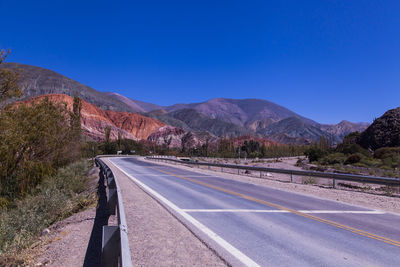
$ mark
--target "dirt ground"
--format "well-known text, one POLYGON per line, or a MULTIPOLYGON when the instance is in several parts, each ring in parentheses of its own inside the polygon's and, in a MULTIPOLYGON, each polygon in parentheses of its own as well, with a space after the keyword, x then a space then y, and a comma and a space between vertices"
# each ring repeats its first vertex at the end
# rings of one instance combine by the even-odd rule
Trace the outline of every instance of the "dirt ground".
MULTIPOLYGON (((216 159, 198 158, 199 161, 220 163, 231 164, 235 164, 251 166, 295 170, 305 170, 295 164, 300 157, 288 157, 290 158, 268 159, 259 160, 249 159, 242 159, 239 161, 236 159, 216 159)), ((291 176, 286 174, 268 173, 263 173, 252 171, 245 173, 245 171, 240 171, 240 174, 250 176, 266 179, 277 180, 284 182, 293 182, 299 184, 311 184, 317 186, 329 188, 333 186, 333 179, 328 179, 313 177, 297 176, 295 175, 291 176)), ((382 185, 362 183, 347 181, 336 181, 335 187, 338 189, 380 195, 396 197, 400 197, 400 187, 389 187, 382 185)), ((225 169, 222 171, 229 173, 238 174, 238 171, 233 169, 225 169)), ((210 168, 214 170, 220 171, 220 168, 210 168)), ((308 166, 312 166, 310 163, 308 166)))

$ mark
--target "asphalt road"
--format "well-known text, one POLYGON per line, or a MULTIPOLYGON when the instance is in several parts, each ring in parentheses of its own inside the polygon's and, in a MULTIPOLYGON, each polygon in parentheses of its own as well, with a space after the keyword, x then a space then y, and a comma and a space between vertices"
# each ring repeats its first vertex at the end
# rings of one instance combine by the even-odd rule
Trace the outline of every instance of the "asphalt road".
POLYGON ((400 266, 400 216, 336 202, 293 193, 184 170, 170 166, 159 165, 152 162, 145 162, 132 158, 110 158, 111 162, 142 188, 168 209, 190 229, 232 265, 289 266, 400 266))

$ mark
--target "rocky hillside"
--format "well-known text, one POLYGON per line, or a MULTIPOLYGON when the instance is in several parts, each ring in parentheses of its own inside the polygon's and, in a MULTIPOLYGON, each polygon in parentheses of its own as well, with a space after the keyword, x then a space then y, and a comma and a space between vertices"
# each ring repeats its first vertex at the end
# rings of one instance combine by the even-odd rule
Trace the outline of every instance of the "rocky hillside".
MULTIPOLYGON (((344 121, 334 125, 323 125, 301 116, 286 108, 266 100, 254 99, 242 99, 216 98, 204 102, 187 104, 178 104, 166 107, 161 107, 155 104, 135 100, 116 93, 103 93, 48 69, 15 63, 2 63, 0 68, 18 69, 21 74, 20 84, 24 94, 23 99, 28 99, 32 97, 48 94, 64 94, 70 96, 77 95, 87 102, 105 110, 110 110, 124 112, 135 112, 162 122, 167 125, 180 128, 187 132, 208 132, 208 134, 217 136, 234 137, 245 135, 268 138, 281 143, 289 143, 301 144, 319 140, 320 136, 328 137, 335 142, 340 142, 344 136, 353 131, 362 131, 366 128, 366 124, 360 124, 344 121)), ((117 120, 123 120, 120 116, 117 120)), ((98 132, 95 136, 101 136, 98 132)), ((136 133, 131 133, 136 137, 136 133)))
POLYGON ((137 100, 132 99, 124 96, 117 93, 104 93, 114 99, 115 99, 124 103, 130 107, 132 111, 137 112, 149 112, 155 110, 161 109, 162 107, 155 104, 145 102, 137 100))
MULTIPOLYGON (((146 117, 136 113, 120 112, 100 109, 100 108, 86 102, 87 101, 82 101, 82 111, 81 109, 82 119, 81 124, 85 134, 95 140, 104 140, 105 136, 105 129, 107 126, 111 127, 111 133, 110 135, 111 139, 116 139, 119 132, 123 138, 138 140, 146 139, 154 132, 166 124, 151 118, 146 117)), ((72 111, 73 102, 73 98, 69 96, 60 94, 51 94, 49 95, 43 95, 27 100, 26 103, 32 103, 42 101, 46 98, 55 103, 65 103, 68 109, 72 111)))
POLYGON ((340 123, 332 125, 322 125, 321 124, 320 129, 335 137, 339 140, 343 140, 343 137, 352 132, 357 132, 355 131, 361 132, 365 130, 369 125, 368 123, 354 123, 344 120, 340 122, 340 123))
POLYGON ((223 121, 219 119, 211 118, 193 109, 183 109, 168 113, 168 115, 172 117, 185 123, 191 129, 195 131, 207 131, 214 135, 219 136, 226 136, 233 137, 245 135, 252 132, 243 127, 235 124, 223 121))
MULTIPOLYGON (((364 124, 352 123, 347 121, 343 121, 334 125, 323 125, 299 115, 283 107, 269 101, 256 99, 245 99, 241 100, 222 98, 216 98, 205 102, 186 104, 178 104, 165 108, 163 118, 172 117, 179 121, 179 123, 172 122, 174 126, 178 126, 182 121, 187 126, 196 130, 206 130, 218 136, 226 136, 235 137, 250 134, 256 137, 264 137, 281 143, 290 144, 308 144, 315 141, 319 141, 320 136, 327 138, 335 143, 339 143, 345 135, 355 131, 363 131, 367 126, 364 124)), ((162 118, 158 118, 165 122, 162 118)))
POLYGON ((23 100, 42 95, 49 94, 64 94, 72 97, 77 95, 87 102, 106 110, 125 111, 135 111, 130 106, 119 100, 108 96, 108 94, 97 91, 90 87, 50 70, 40 67, 16 63, 2 63, 0 68, 6 68, 19 71, 21 75, 19 84, 23 92, 23 100))
POLYGON ((309 143, 313 141, 317 141, 321 135, 322 136, 328 139, 329 135, 325 132, 320 129, 320 128, 310 124, 302 120, 297 117, 289 117, 269 125, 264 129, 262 131, 263 135, 269 137, 275 141, 283 141, 280 137, 282 135, 293 138, 300 138, 306 141, 304 143, 309 143))
POLYGON ((170 126, 167 125, 158 129, 158 130, 150 135, 147 140, 156 143, 154 144, 165 146, 169 148, 182 148, 180 149, 190 148, 205 144, 206 142, 211 143, 215 143, 218 139, 217 137, 210 134, 206 132, 188 132, 176 127, 170 126))
POLYGON ((383 147, 396 147, 400 146, 400 107, 390 110, 385 113, 379 118, 374 120, 374 121, 365 131, 361 133, 358 142, 361 146, 365 148, 374 150, 383 147))
POLYGON ((269 119, 275 122, 288 117, 297 117, 310 123, 316 123, 311 120, 305 118, 293 112, 288 109, 269 101, 257 99, 243 99, 243 100, 223 98, 215 98, 205 102, 186 104, 178 104, 165 108, 168 112, 186 109, 194 109, 208 117, 242 126, 247 125, 255 121, 269 119))

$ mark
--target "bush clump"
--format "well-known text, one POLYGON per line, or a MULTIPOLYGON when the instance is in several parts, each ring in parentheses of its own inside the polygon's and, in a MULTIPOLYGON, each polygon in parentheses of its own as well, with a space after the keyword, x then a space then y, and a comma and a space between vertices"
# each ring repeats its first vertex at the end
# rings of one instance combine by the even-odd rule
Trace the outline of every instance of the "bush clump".
POLYGON ((354 154, 353 154, 348 157, 344 163, 345 165, 349 164, 353 164, 357 163, 361 160, 362 156, 358 153, 354 154))
POLYGON ((332 153, 334 154, 330 154, 325 157, 319 160, 322 165, 328 165, 333 164, 331 165, 338 164, 342 164, 345 162, 347 158, 345 154, 341 153, 332 153))
POLYGON ((44 228, 61 219, 65 218, 83 208, 82 203, 87 203, 87 198, 94 198, 86 194, 80 195, 86 188, 87 180, 87 176, 90 165, 87 161, 81 160, 58 170, 56 174, 51 176, 45 176, 42 183, 35 188, 32 193, 21 200, 17 201, 7 208, 0 208, 0 258, 6 253, 12 251, 17 251, 30 245, 32 241, 40 235, 44 228))
POLYGON ((317 147, 311 147, 304 152, 305 156, 307 156, 310 162, 315 162, 327 155, 327 151, 321 149, 317 147))

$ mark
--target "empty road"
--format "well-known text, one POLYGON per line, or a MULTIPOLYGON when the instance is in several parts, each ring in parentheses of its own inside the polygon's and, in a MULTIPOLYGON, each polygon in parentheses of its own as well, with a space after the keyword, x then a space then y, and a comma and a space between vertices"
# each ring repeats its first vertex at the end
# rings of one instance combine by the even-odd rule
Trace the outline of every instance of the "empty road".
POLYGON ((159 165, 150 161, 145 162, 134 158, 108 158, 112 163, 132 180, 169 210, 192 231, 232 265, 265 266, 277 265, 282 266, 400 266, 400 216, 375 210, 367 209, 289 192, 180 169, 172 166, 159 165))

